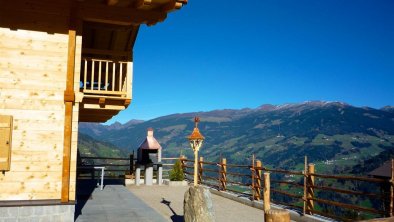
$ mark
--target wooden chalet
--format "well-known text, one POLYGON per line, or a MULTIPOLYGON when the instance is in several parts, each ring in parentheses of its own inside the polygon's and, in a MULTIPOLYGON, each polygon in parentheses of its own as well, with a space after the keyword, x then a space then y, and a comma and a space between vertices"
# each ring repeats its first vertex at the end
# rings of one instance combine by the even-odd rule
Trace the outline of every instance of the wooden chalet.
MULTIPOLYGON (((0 214, 0 219, 15 218, 27 207, 50 206, 73 206, 75 199, 78 122, 104 122, 128 107, 132 100, 133 48, 140 25, 152 25, 165 20, 169 12, 179 9, 186 4, 186 0, 13 0, 0 0, 0 186, 0 211, 10 208, 21 207, 16 213, 0 214)), ((39 217, 51 216, 50 210, 45 210, 46 214, 39 217)))

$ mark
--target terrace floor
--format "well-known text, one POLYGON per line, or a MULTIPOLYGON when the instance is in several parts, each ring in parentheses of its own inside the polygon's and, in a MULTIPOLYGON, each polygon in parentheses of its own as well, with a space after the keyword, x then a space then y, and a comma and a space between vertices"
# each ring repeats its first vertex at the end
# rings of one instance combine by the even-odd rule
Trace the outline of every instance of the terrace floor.
MULTIPOLYGON (((150 186, 137 186, 133 185, 129 186, 124 186, 124 184, 106 183, 104 189, 96 188, 95 181, 86 181, 77 183, 77 202, 75 216, 75 222, 86 222, 90 221, 101 222, 135 222, 165 222, 169 221, 176 222, 183 222, 183 202, 184 194, 188 187, 172 187, 164 185, 160 186, 156 185, 150 186)), ((263 222, 263 211, 231 200, 223 197, 212 194, 216 220, 218 222, 236 221, 263 222)))
POLYGON ((75 213, 75 222, 128 222, 132 221, 145 222, 166 222, 167 220, 154 209, 148 206, 147 204, 132 193, 122 184, 113 184, 115 183, 105 185, 104 189, 96 188, 94 183, 85 181, 84 183, 79 186, 77 197, 77 203, 75 213))
MULTIPOLYGON (((189 187, 188 186, 182 187, 160 186, 156 185, 150 186, 137 186, 133 185, 128 187, 132 194, 133 194, 142 200, 148 205, 154 209, 166 219, 166 221, 179 222, 183 222, 183 204, 184 194, 189 187)), ((238 221, 259 222, 264 222, 264 215, 263 211, 237 202, 214 194, 212 194, 213 203, 216 220, 218 222, 238 221)))

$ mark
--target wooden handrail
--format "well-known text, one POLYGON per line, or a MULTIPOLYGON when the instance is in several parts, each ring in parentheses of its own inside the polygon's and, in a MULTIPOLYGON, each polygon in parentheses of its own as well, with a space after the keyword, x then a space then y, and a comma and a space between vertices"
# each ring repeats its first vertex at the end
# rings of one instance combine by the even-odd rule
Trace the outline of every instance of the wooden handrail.
POLYGON ((386 197, 380 194, 373 193, 369 193, 363 192, 348 190, 342 189, 330 187, 322 186, 318 186, 314 185, 316 186, 309 186, 315 189, 323 190, 332 191, 340 193, 350 194, 357 195, 367 196, 370 197, 382 199, 386 197))
POLYGON ((305 185, 298 183, 289 181, 275 180, 271 180, 271 183, 280 183, 292 185, 300 187, 302 187, 305 185))
POLYGON ((382 183, 384 183, 388 181, 386 180, 377 178, 359 177, 355 176, 337 175, 332 175, 318 174, 314 173, 310 175, 312 175, 316 177, 322 178, 337 179, 354 180, 369 182, 382 183))
POLYGON ((113 157, 94 157, 82 156, 79 158, 84 159, 95 159, 110 160, 129 160, 129 158, 113 157))
POLYGON ((363 207, 357 206, 351 204, 347 204, 334 201, 327 200, 316 198, 307 198, 320 203, 321 203, 335 206, 349 209, 361 211, 367 212, 375 214, 379 214, 380 215, 386 213, 383 211, 370 208, 363 207))
POLYGON ((298 171, 283 170, 281 169, 267 169, 269 168, 262 167, 262 170, 270 172, 283 173, 283 174, 298 175, 303 175, 303 173, 298 171))
MULTIPOLYGON (((217 183, 212 185, 223 191, 227 190, 233 192, 251 196, 252 199, 259 199, 260 191, 264 186, 263 179, 258 175, 259 171, 289 175, 297 175, 299 179, 305 178, 303 184, 297 181, 275 180, 269 180, 273 183, 280 184, 286 184, 300 188, 304 188, 304 195, 300 195, 299 188, 297 193, 281 190, 274 187, 271 192, 294 198, 300 203, 305 202, 304 207, 290 203, 281 203, 285 205, 305 209, 306 214, 320 213, 333 218, 339 218, 338 216, 314 210, 316 203, 329 205, 350 210, 356 210, 361 212, 382 215, 388 215, 393 207, 388 207, 387 203, 392 201, 393 198, 390 191, 386 191, 383 193, 370 193, 362 191, 338 188, 315 184, 316 178, 321 178, 319 184, 326 179, 347 180, 345 181, 353 180, 380 184, 391 185, 392 183, 388 180, 375 178, 343 175, 328 175, 315 173, 314 168, 314 164, 308 164, 305 157, 305 171, 295 171, 280 169, 270 169, 259 164, 245 165, 233 164, 229 164, 225 161, 221 161, 217 163, 205 161, 199 161, 200 164, 218 165, 218 170, 210 168, 202 168, 201 174, 203 179, 202 184, 210 184, 205 180, 212 181, 217 181, 217 183), (342 203, 330 200, 318 198, 319 193, 315 190, 320 190, 343 194, 355 195, 378 199, 386 203, 385 207, 385 211, 378 209, 374 209, 353 204, 342 203), (252 179, 252 184, 239 181, 231 181, 233 177, 247 178, 248 180, 252 179), (240 187, 244 187, 252 194, 246 194, 231 187, 232 184, 240 187), (218 173, 218 178, 211 176, 203 175, 203 172, 218 173), (248 168, 251 174, 246 174, 248 168), (234 172, 234 170, 240 170, 240 172, 234 172)), ((189 160, 184 158, 182 163, 195 161, 189 160)), ((194 167, 183 165, 185 169, 194 167)), ((185 174, 194 175, 191 173, 185 172, 185 174)))
POLYGON ((303 197, 302 195, 298 195, 290 193, 285 191, 274 189, 271 188, 271 191, 277 193, 278 193, 291 197, 299 199, 302 199, 303 197))

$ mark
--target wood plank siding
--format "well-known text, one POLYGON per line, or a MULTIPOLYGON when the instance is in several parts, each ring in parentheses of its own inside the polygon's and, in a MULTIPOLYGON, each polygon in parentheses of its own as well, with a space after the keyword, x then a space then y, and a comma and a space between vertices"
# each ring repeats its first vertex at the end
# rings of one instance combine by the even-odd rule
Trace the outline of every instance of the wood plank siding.
MULTIPOLYGON (((49 34, 45 32, 21 30, 11 30, 7 28, 0 28, 0 115, 13 115, 13 138, 10 170, 0 175, 0 201, 17 200, 61 199, 61 192, 63 153, 65 112, 64 93, 66 89, 66 82, 68 42, 68 34, 49 34)), ((71 134, 71 161, 70 174, 75 175, 75 167, 77 147, 78 117, 78 103, 73 106, 71 134)), ((79 73, 74 79, 74 90, 78 90, 79 84, 79 74, 82 38, 78 37, 76 43, 75 73, 79 73)), ((75 200, 75 176, 70 180, 69 189, 69 200, 75 200)))

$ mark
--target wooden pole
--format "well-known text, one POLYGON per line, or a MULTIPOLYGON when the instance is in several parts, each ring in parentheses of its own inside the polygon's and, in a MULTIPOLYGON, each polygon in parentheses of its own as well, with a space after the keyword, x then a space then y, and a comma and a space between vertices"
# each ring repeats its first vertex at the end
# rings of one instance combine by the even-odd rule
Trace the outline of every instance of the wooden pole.
POLYGON ((74 82, 75 54, 76 48, 76 30, 69 30, 68 37, 68 47, 67 70, 66 89, 64 94, 65 106, 64 129, 63 154, 62 177, 61 198, 61 202, 65 203, 69 201, 70 176, 71 154, 72 128, 72 124, 73 104, 75 100, 74 89, 73 90, 74 82))
MULTIPOLYGON (((261 198, 261 176, 262 170, 260 169, 256 169, 255 172, 256 177, 255 186, 255 198, 256 200, 260 200, 261 198)), ((256 163, 256 168, 261 168, 262 164, 260 160, 257 160, 256 163)))
POLYGON ((179 159, 181 163, 181 166, 184 173, 185 170, 185 161, 186 157, 183 155, 181 155, 179 159))
POLYGON ((308 167, 308 171, 307 188, 307 205, 306 210, 308 214, 313 215, 312 210, 314 210, 314 201, 310 199, 313 198, 314 198, 314 190, 313 185, 314 187, 314 182, 315 178, 310 174, 314 174, 315 170, 315 165, 313 164, 309 164, 308 167))
POLYGON ((198 184, 198 152, 197 148, 194 152, 195 161, 194 162, 194 186, 197 186, 198 184))
POLYGON ((253 153, 252 157, 252 161, 251 176, 252 182, 251 186, 252 196, 252 200, 255 200, 255 165, 254 167, 255 161, 255 156, 253 153))
POLYGON ((201 184, 202 184, 202 180, 203 168, 203 162, 202 164, 203 160, 203 157, 200 157, 198 175, 198 183, 201 184))
POLYGON ((264 212, 268 212, 266 211, 270 210, 270 173, 265 173, 263 174, 264 178, 263 196, 263 201, 264 203, 263 208, 264 212))
POLYGON ((132 175, 134 171, 134 160, 133 162, 134 156, 134 150, 132 155, 131 153, 129 157, 130 159, 129 158, 130 169, 130 173, 128 174, 132 175))
POLYGON ((306 187, 307 183, 307 156, 305 156, 304 159, 304 172, 303 170, 304 178, 304 187, 303 204, 303 212, 304 216, 306 213, 306 209, 307 195, 306 196, 307 190, 306 192, 307 188, 307 185, 306 187))
POLYGON ((391 173, 390 190, 390 217, 393 217, 394 215, 394 159, 392 159, 391 162, 391 173))
POLYGON ((227 179, 226 172, 227 174, 226 158, 222 158, 221 160, 221 164, 220 168, 221 166, 220 176, 221 174, 220 178, 220 182, 221 186, 220 186, 222 191, 226 191, 226 185, 227 179))

